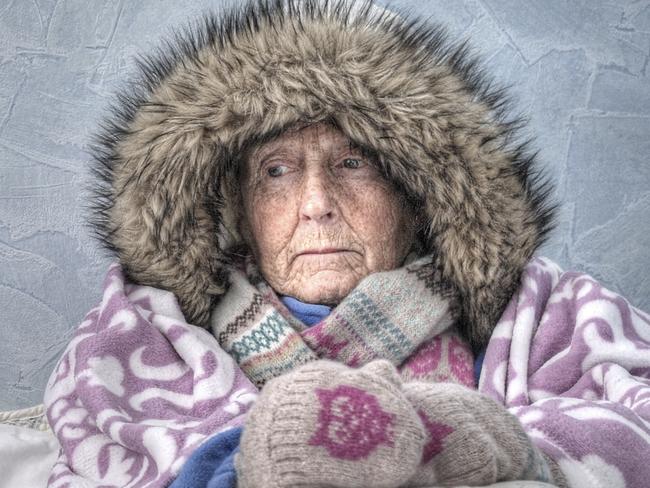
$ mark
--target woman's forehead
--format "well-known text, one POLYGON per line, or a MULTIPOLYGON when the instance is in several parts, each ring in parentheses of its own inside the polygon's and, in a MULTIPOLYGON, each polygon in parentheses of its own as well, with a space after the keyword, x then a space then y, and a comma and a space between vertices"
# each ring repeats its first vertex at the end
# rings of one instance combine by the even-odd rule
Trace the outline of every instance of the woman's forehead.
POLYGON ((359 147, 351 141, 345 134, 335 127, 330 124, 323 123, 311 124, 313 125, 295 127, 286 130, 277 137, 254 148, 249 159, 254 162, 259 160, 277 151, 288 152, 303 152, 307 151, 330 152, 338 152, 357 149, 359 147))

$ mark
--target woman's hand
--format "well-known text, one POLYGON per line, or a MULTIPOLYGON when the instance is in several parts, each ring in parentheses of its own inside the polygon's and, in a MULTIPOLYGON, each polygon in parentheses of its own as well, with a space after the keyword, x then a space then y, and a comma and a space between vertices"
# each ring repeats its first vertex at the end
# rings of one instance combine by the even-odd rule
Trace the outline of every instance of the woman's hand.
POLYGON ((474 390, 456 384, 411 382, 403 384, 402 390, 420 417, 428 436, 420 464, 407 486, 419 487, 430 486, 456 486, 460 485, 483 486, 503 481, 520 480, 533 480, 565 486, 564 478, 556 465, 532 444, 517 418, 496 402, 474 390))
POLYGON ((409 383, 402 385, 396 370, 388 361, 378 360, 356 370, 330 361, 313 362, 267 383, 247 420, 236 465, 240 487, 324 486, 343 487, 383 487, 388 488, 426 486, 488 485, 498 481, 527 480, 562 483, 550 473, 546 459, 531 443, 517 419, 495 402, 470 389, 449 383, 409 383))
POLYGON ((270 381, 264 387, 247 420, 241 440, 240 451, 235 461, 239 486, 243 488, 274 488, 300 486, 361 487, 394 488, 403 484, 413 475, 419 462, 426 437, 420 419, 400 390, 398 376, 388 361, 375 361, 358 370, 333 362, 324 360, 311 363, 270 381), (376 373, 377 368, 385 368, 393 377, 382 374, 376 373))

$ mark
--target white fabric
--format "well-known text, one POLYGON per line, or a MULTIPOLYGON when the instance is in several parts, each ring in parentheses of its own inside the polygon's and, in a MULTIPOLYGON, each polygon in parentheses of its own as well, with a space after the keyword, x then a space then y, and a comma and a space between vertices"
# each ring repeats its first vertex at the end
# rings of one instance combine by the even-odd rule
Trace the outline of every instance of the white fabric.
POLYGON ((46 432, 20 426, 0 424, 0 488, 45 488, 50 472, 58 456, 59 444, 52 432, 46 432))
POLYGON ((16 410, 4 411, 0 411, 0 424, 16 425, 30 428, 42 431, 51 431, 44 413, 44 404, 40 404, 35 406, 16 410))

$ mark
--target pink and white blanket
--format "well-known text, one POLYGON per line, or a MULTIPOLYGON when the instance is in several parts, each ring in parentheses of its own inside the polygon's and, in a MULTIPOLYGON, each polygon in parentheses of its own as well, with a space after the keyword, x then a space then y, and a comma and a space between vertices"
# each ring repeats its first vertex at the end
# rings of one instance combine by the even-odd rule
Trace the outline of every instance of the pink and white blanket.
MULTIPOLYGON (((87 314, 51 376, 44 396, 48 419, 62 447, 49 480, 49 487, 162 487, 170 484, 192 452, 208 437, 245 422, 245 414, 256 397, 257 391, 209 332, 186 323, 174 296, 167 291, 126 283, 119 264, 109 267, 101 303, 87 314)), ((650 317, 584 273, 564 272, 549 259, 535 258, 526 267, 519 287, 497 325, 487 349, 478 390, 504 404, 519 418, 534 442, 560 464, 572 487, 648 487, 650 474, 650 317)))
POLYGON ((120 265, 114 264, 108 269, 102 302, 86 315, 47 383, 44 401, 48 420, 61 444, 61 451, 48 482, 48 487, 165 487, 175 478, 186 459, 209 436, 243 423, 245 414, 258 392, 209 332, 186 322, 173 294, 156 288, 126 283, 120 265))
POLYGON ((640 488, 650 486, 650 315, 634 307, 623 297, 603 287, 593 278, 583 273, 562 271, 558 265, 545 258, 535 258, 525 268, 519 290, 512 297, 489 342, 479 385, 480 391, 502 403, 517 416, 534 443, 559 463, 571 487, 608 488, 640 488))

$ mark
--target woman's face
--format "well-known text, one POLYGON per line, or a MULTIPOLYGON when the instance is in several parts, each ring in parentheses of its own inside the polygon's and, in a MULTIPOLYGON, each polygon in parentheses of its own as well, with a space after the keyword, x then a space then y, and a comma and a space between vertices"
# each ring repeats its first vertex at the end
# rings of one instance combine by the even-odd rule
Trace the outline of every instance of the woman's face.
POLYGON ((276 292, 310 303, 336 304, 352 290, 362 278, 373 272, 393 269, 401 265, 414 239, 414 217, 405 200, 358 149, 352 147, 349 140, 338 130, 326 124, 315 124, 299 130, 285 132, 282 136, 257 148, 247 159, 241 182, 244 216, 241 230, 251 248, 262 274, 276 292))

